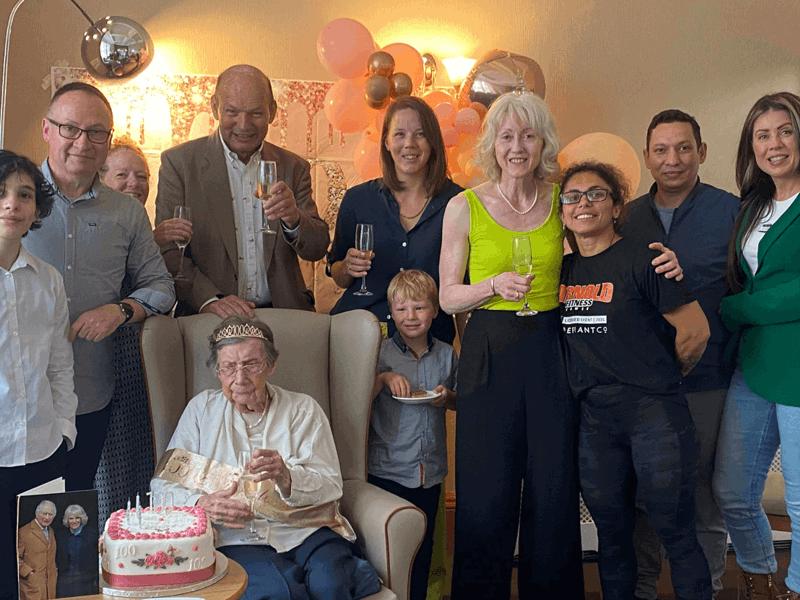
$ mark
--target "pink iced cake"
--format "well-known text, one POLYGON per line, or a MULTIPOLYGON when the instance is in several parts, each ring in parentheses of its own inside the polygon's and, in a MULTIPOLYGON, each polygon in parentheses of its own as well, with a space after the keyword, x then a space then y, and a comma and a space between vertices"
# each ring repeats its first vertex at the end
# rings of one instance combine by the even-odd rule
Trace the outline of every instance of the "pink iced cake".
POLYGON ((216 554, 214 549, 212 529, 204 509, 196 506, 179 506, 163 508, 141 508, 141 526, 135 510, 127 513, 124 509, 114 512, 106 522, 103 540, 102 571, 105 582, 114 588, 133 588, 152 586, 189 584, 211 578, 215 573, 216 554))

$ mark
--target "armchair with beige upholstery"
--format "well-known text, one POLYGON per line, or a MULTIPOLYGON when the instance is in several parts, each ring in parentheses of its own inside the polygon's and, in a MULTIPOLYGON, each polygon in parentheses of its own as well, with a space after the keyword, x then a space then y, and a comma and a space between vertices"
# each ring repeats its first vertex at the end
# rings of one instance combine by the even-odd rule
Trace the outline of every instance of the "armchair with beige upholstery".
MULTIPOLYGON (((255 314, 273 329, 279 357, 271 382, 283 388, 308 394, 321 405, 330 421, 340 460, 343 479, 342 511, 354 527, 367 558, 377 571, 385 586, 371 598, 376 600, 407 599, 411 564, 424 535, 425 517, 421 511, 406 501, 366 482, 367 441, 371 390, 376 369, 381 335, 377 319, 367 311, 354 311, 334 316, 286 309, 258 309, 255 314)), ((164 316, 149 317, 143 324, 141 336, 142 355, 153 420, 156 460, 162 456, 187 402, 202 390, 220 388, 216 375, 204 364, 209 356, 208 337, 219 322, 218 316, 207 314, 174 319, 164 316)))

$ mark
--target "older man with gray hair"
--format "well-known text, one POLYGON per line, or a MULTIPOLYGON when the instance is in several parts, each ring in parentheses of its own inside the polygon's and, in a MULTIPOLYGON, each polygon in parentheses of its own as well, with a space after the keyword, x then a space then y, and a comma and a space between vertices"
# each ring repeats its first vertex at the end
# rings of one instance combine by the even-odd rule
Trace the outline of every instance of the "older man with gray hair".
POLYGON ((49 147, 48 157, 42 165, 42 171, 56 191, 52 213, 39 229, 31 233, 23 242, 27 251, 56 268, 63 276, 71 324, 68 338, 73 342, 75 391, 78 401, 76 424, 79 436, 74 448, 67 456, 67 491, 92 488, 108 427, 111 400, 115 385, 113 332, 124 324, 142 321, 146 316, 168 312, 174 303, 174 286, 154 241, 150 223, 143 206, 132 197, 112 190, 101 182, 97 173, 105 162, 113 129, 113 114, 109 103, 101 91, 88 84, 76 82, 65 85, 55 93, 42 124, 43 136, 49 147), (133 291, 126 298, 121 298, 121 286, 126 274, 130 277, 133 291))
POLYGON ((314 310, 314 297, 304 282, 298 259, 316 261, 323 258, 329 244, 328 227, 319 216, 313 199, 309 163, 299 156, 265 141, 269 126, 278 112, 269 79, 258 69, 249 65, 236 65, 227 69, 219 76, 210 107, 220 126, 211 136, 190 141, 162 153, 156 202, 156 223, 160 224, 172 218, 176 206, 189 206, 193 212, 193 223, 175 218, 167 230, 181 232, 190 241, 183 261, 176 243, 161 244, 161 251, 171 273, 176 274, 181 268, 187 279, 176 288, 184 313, 211 312, 223 318, 236 314, 251 316, 254 307, 272 307, 314 310), (256 198, 258 165, 261 160, 276 162, 277 180, 262 203, 256 198), (271 235, 261 231, 262 217, 277 234, 271 235))
POLYGON ((42 600, 56 597, 56 582, 57 578, 56 559, 56 540, 51 525, 57 513, 55 504, 48 500, 42 500, 35 510, 35 519, 19 529, 17 538, 21 600, 42 600))

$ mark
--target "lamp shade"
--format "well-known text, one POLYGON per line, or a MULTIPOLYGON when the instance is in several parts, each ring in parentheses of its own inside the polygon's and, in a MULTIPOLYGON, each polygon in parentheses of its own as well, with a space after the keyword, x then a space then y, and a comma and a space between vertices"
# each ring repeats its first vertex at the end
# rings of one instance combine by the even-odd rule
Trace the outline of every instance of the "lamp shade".
POLYGON ((153 61, 154 49, 152 39, 142 25, 126 17, 111 16, 98 21, 84 33, 81 49, 82 59, 90 75, 95 78, 107 82, 120 82, 128 80, 138 75, 153 61))

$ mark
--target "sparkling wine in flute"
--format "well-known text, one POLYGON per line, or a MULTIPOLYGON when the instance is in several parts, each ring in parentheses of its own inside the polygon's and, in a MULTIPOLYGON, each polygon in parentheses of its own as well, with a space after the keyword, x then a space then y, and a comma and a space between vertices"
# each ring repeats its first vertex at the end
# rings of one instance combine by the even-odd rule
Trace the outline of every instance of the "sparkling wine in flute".
POLYGON ((269 480, 256 481, 256 475, 248 473, 246 473, 240 477, 240 485, 244 494, 248 499, 253 500, 258 498, 262 494, 265 489, 265 485, 269 480))
POLYGON ((263 207, 263 201, 271 199, 272 195, 271 191, 277 180, 277 167, 275 161, 269 161, 261 160, 259 163, 256 194, 258 198, 258 202, 261 209, 262 221, 262 227, 260 231, 267 234, 276 234, 277 232, 270 227, 265 213, 263 207))
POLYGON ((514 266, 515 272, 521 276, 526 277, 530 276, 532 273, 532 268, 533 268, 531 264, 518 264, 514 266))
MULTIPOLYGON (((527 235, 515 236, 512 240, 512 264, 515 272, 523 277, 527 277, 532 274, 533 266, 532 254, 530 240, 527 235)), ((527 301, 527 292, 523 297, 523 305, 522 309, 516 312, 517 316, 523 317, 536 315, 537 311, 530 308, 527 301)))
MULTIPOLYGON (((251 511, 254 512, 255 501, 264 488, 265 482, 255 482, 257 474, 251 473, 246 467, 252 460, 252 453, 248 450, 239 451, 238 458, 238 463, 242 471, 238 484, 240 489, 249 501, 251 511)), ((245 539, 248 541, 256 541, 265 539, 258 532, 255 526, 255 514, 253 514, 245 539)))
MULTIPOLYGON (((186 277, 183 273, 183 261, 185 253, 185 250, 189 243, 191 238, 188 238, 175 241, 177 246, 181 251, 181 256, 178 274, 173 278, 178 281, 184 281, 188 279, 186 277)), ((182 219, 191 222, 193 218, 192 209, 187 206, 176 206, 173 213, 173 217, 182 219)))
MULTIPOLYGON (((374 236, 372 224, 358 223, 356 226, 355 247, 357 250, 371 252, 374 248, 374 236)), ((372 296, 373 294, 366 288, 366 275, 363 275, 360 289, 354 292, 353 295, 360 296, 372 296)))

